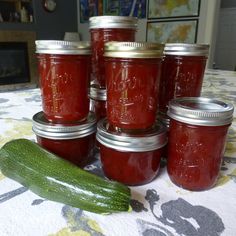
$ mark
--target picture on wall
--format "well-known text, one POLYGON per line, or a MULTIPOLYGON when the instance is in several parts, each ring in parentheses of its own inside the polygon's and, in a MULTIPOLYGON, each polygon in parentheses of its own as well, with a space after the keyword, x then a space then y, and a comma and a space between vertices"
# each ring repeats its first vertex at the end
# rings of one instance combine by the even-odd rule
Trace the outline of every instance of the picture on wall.
POLYGON ((148 19, 156 19, 174 17, 181 17, 194 16, 198 16, 199 14, 200 4, 200 0, 174 0, 176 1, 170 0, 149 0, 148 9, 148 19))
POLYGON ((197 20, 178 20, 174 21, 168 21, 148 22, 147 25, 147 40, 148 42, 169 43, 195 43, 196 41, 197 29, 198 24, 197 20))
POLYGON ((83 23, 88 22, 89 18, 90 17, 95 16, 102 15, 102 1, 96 0, 80 0, 80 23, 83 23))
POLYGON ((123 16, 132 16, 140 18, 146 18, 146 0, 120 0, 120 15, 123 16))
POLYGON ((132 16, 140 18, 146 18, 146 0, 103 0, 103 15, 107 15, 126 16, 132 16))
POLYGON ((103 0, 103 15, 117 15, 118 17, 119 13, 119 0, 103 0))

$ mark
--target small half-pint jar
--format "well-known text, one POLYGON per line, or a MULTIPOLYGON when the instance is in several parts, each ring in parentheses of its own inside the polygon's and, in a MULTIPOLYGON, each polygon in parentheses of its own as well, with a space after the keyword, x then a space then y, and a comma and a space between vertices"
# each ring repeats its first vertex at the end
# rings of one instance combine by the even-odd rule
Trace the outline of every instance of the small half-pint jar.
POLYGON ((91 58, 91 50, 89 42, 75 42, 51 40, 38 40, 36 43, 36 50, 38 61, 38 67, 40 79, 40 87, 41 91, 43 112, 48 120, 55 123, 68 123, 80 121, 86 119, 89 112, 89 107, 88 88, 90 76, 91 58))
POLYGON ((92 74, 91 83, 97 85, 98 87, 105 88, 106 86, 105 74, 104 53, 104 43, 111 41, 135 41, 135 35, 137 28, 137 23, 138 19, 136 17, 124 16, 95 16, 89 18, 89 24, 91 40, 92 56, 92 74))
POLYGON ((96 116, 97 120, 99 120, 106 117, 107 100, 106 89, 104 88, 100 88, 94 85, 91 85, 90 87, 90 91, 89 95, 90 99, 90 110, 94 112, 96 116))
POLYGON ((233 105, 222 102, 214 99, 198 97, 183 97, 185 98, 172 99, 169 105, 168 116, 171 118, 170 121, 168 147, 168 154, 167 169, 169 176, 173 183, 185 189, 196 191, 206 190, 212 187, 216 184, 219 175, 224 153, 228 130, 233 118, 233 105))
POLYGON ((164 57, 162 63, 159 96, 158 102, 159 112, 166 114, 168 107, 169 101, 175 98, 180 97, 199 97, 201 93, 202 86, 206 63, 208 57, 209 51, 209 45, 205 44, 198 44, 176 43, 166 43, 163 53, 164 57))
POLYGON ((80 167, 83 167, 91 161, 94 153, 95 138, 96 128, 96 120, 95 116, 91 111, 84 122, 79 122, 75 124, 57 124, 49 122, 44 116, 43 112, 38 112, 33 117, 33 125, 32 129, 36 136, 37 142, 41 146, 51 152, 71 162, 80 167))
POLYGON ((107 85, 107 117, 110 124, 116 127, 128 130, 133 129, 141 130, 149 128, 156 122, 157 102, 159 87, 159 83, 161 68, 161 63, 163 48, 163 44, 143 42, 109 42, 105 44, 105 73, 107 85))
POLYGON ((157 176, 160 166, 160 162, 163 148, 167 142, 165 129, 159 124, 155 124, 151 129, 147 130, 141 134, 136 132, 125 133, 109 126, 107 119, 99 120, 97 127, 97 132, 96 137, 100 147, 100 155, 102 167, 105 175, 109 178, 123 183, 127 185, 143 185, 153 180, 157 176))

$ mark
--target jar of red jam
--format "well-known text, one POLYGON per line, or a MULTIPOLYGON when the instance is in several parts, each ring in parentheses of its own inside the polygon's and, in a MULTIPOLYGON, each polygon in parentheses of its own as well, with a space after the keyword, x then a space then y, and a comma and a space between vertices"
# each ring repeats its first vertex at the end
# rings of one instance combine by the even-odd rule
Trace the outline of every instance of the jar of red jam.
POLYGON ((39 145, 51 152, 56 154, 61 157, 81 167, 85 166, 92 159, 94 151, 95 140, 96 126, 96 119, 94 113, 90 112, 87 118, 83 122, 79 122, 71 124, 57 124, 49 122, 44 116, 43 112, 38 112, 33 117, 33 130, 36 135, 36 138, 39 145))
POLYGON ((99 120, 106 117, 106 113, 107 101, 106 103, 107 98, 106 93, 106 89, 95 87, 97 86, 91 85, 90 89, 90 93, 89 95, 91 103, 90 106, 90 110, 94 112, 96 116, 97 120, 99 120))
POLYGON ((102 167, 105 174, 108 178, 121 182, 128 185, 140 185, 145 184, 153 180, 157 175, 159 170, 162 151, 163 146, 165 145, 167 141, 165 129, 159 124, 155 124, 152 128, 147 130, 141 134, 140 132, 124 132, 109 126, 108 120, 104 119, 99 121, 97 127, 97 133, 96 138, 100 145, 100 155, 102 167))
POLYGON ((169 176, 173 183, 183 188, 194 191, 206 190, 214 186, 218 178, 223 157, 227 134, 228 129, 233 119, 233 106, 217 100, 206 98, 189 97, 187 98, 178 98, 171 101, 169 107, 168 114, 171 118, 169 132, 168 153, 167 168, 169 176))
POLYGON ((202 86, 206 63, 209 51, 209 45, 199 44, 190 44, 174 43, 170 43, 165 45, 164 52, 163 51, 164 57, 162 63, 162 69, 160 83, 159 97, 158 101, 159 111, 166 114, 168 108, 168 104, 171 99, 179 97, 196 97, 200 96, 202 86))
POLYGON ((92 55, 92 74, 91 83, 99 86, 100 87, 105 88, 106 84, 105 79, 105 75, 104 56, 103 58, 104 50, 104 46, 105 42, 114 41, 135 41, 135 35, 137 27, 137 18, 133 17, 123 16, 97 16, 89 18, 89 23, 91 39, 92 55))
POLYGON ((117 127, 125 129, 145 129, 151 127, 155 122, 156 118, 158 93, 159 89, 159 83, 161 68, 161 62, 163 49, 163 45, 155 43, 139 42, 109 42, 105 44, 105 73, 107 85, 107 117, 110 124, 117 127))
POLYGON ((86 42, 73 42, 49 40, 40 40, 36 42, 36 50, 38 61, 38 65, 40 80, 40 86, 41 90, 43 111, 47 119, 52 122, 59 123, 68 123, 80 121, 86 119, 89 112, 88 83, 89 84, 91 60, 91 54, 90 43, 86 42))

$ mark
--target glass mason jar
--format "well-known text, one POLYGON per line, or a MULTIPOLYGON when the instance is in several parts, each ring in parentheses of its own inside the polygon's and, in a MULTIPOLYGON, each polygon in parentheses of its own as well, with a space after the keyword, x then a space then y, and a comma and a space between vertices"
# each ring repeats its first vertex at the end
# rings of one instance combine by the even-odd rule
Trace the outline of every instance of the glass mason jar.
POLYGON ((91 40, 92 56, 92 69, 91 84, 96 84, 98 87, 105 88, 106 84, 105 78, 105 74, 104 57, 103 58, 104 50, 104 43, 111 41, 135 41, 135 35, 137 27, 137 18, 133 17, 123 16, 96 16, 89 19, 89 24, 91 40))
POLYGON ((128 129, 145 129, 151 127, 155 122, 157 110, 157 103, 159 87, 159 83, 161 68, 161 62, 163 50, 163 44, 140 42, 109 42, 105 44, 105 63, 106 67, 105 72, 107 88, 107 117, 110 124, 119 128, 128 129))
POLYGON ((76 122, 85 119, 89 112, 89 107, 88 88, 90 75, 91 57, 90 42, 73 42, 49 40, 40 40, 36 42, 36 50, 38 61, 38 67, 40 79, 40 85, 42 100, 43 111, 47 119, 52 122, 59 123, 67 123, 76 122))
POLYGON ((168 113, 170 120, 168 150, 167 168, 169 176, 173 183, 183 188, 194 191, 199 191, 211 188, 216 182, 219 174, 224 152, 228 129, 233 119, 233 106, 217 100, 206 98, 189 97, 173 99, 170 103, 168 113))
POLYGON ((121 182, 128 185, 140 185, 145 184, 153 180, 157 175, 159 170, 161 157, 162 153, 162 149, 165 145, 167 141, 165 129, 159 124, 155 124, 152 128, 147 130, 141 134, 136 132, 132 132, 126 133, 109 126, 107 119, 103 119, 98 122, 97 129, 97 133, 96 137, 100 147, 100 155, 102 167, 105 174, 108 178, 121 182))
POLYGON ((38 112, 33 117, 33 130, 36 136, 37 142, 41 146, 51 152, 73 163, 78 166, 83 167, 92 159, 94 152, 95 143, 96 123, 96 119, 94 113, 89 113, 88 117, 83 122, 79 122, 72 124, 57 124, 49 122, 44 116, 43 112, 38 112))
POLYGON ((90 110, 94 112, 96 116, 97 120, 99 120, 106 117, 107 99, 106 93, 106 89, 100 88, 98 88, 93 85, 91 85, 90 90, 89 96, 90 98, 90 110))
POLYGON ((201 92, 202 86, 206 63, 209 51, 209 45, 199 44, 170 43, 165 45, 164 51, 163 53, 164 55, 162 63, 162 70, 161 74, 159 95, 158 104, 159 109, 158 110, 162 113, 166 114, 168 108, 168 104, 171 99, 179 97, 196 97, 200 96, 201 92))

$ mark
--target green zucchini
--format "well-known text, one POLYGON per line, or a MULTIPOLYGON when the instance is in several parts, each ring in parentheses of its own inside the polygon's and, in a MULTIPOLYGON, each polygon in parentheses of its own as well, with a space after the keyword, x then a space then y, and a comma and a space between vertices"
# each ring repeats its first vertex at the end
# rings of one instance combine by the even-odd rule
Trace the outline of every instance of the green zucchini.
POLYGON ((31 191, 44 198, 62 203, 85 210, 97 213, 106 214, 115 212, 128 211, 131 197, 130 189, 126 186, 117 182, 107 180, 88 172, 53 154, 47 151, 32 141, 25 139, 16 139, 5 144, 0 150, 0 171, 6 176, 20 183, 24 186, 28 187, 31 191))

